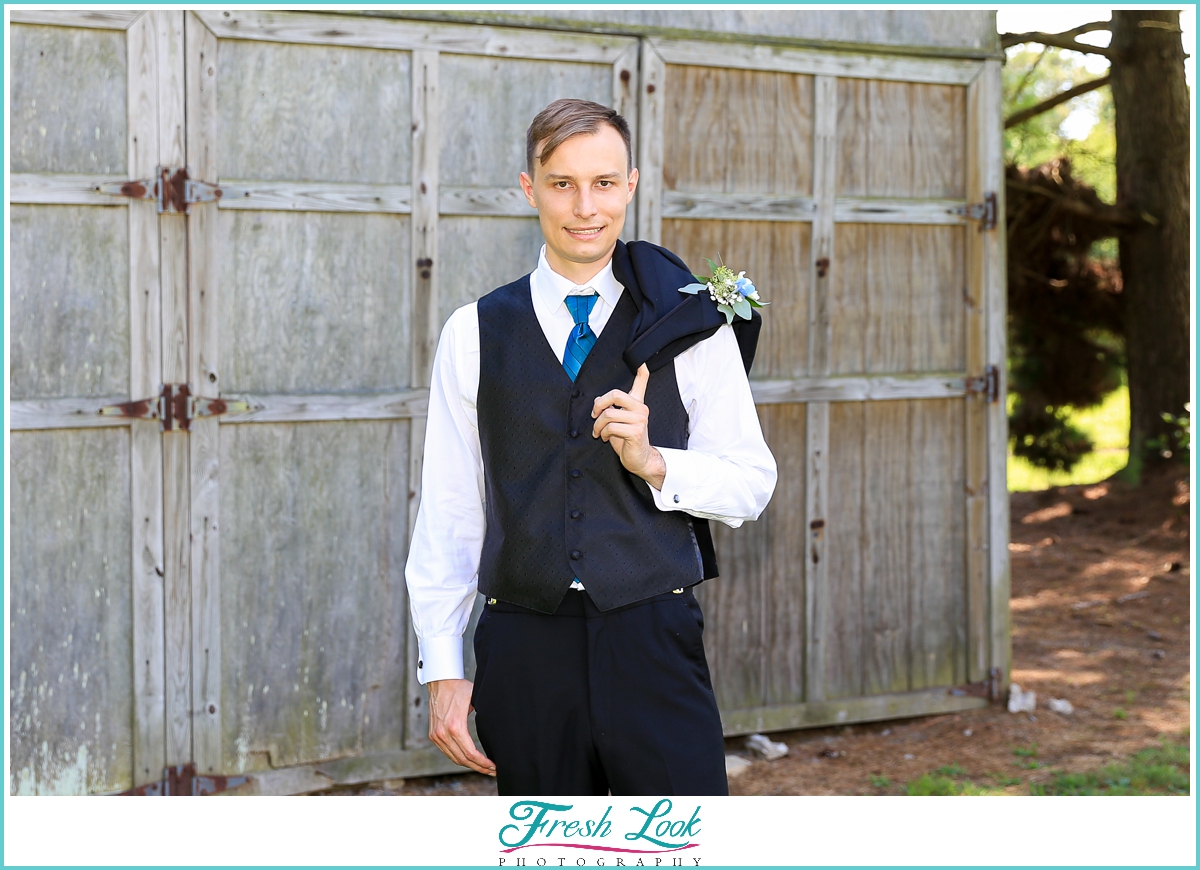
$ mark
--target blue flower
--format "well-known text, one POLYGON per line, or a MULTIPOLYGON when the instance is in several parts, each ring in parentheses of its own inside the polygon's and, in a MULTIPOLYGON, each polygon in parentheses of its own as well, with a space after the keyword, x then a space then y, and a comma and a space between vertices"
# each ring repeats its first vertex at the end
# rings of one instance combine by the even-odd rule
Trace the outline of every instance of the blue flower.
POLYGON ((755 288, 749 279, 744 277, 745 272, 741 272, 736 280, 735 284, 736 288, 743 297, 748 297, 755 293, 755 288))

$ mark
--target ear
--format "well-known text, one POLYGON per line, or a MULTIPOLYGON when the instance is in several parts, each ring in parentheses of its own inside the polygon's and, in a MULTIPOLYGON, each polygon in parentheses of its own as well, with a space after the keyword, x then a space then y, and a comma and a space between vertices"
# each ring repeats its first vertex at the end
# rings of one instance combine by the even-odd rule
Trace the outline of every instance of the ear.
POLYGON ((637 168, 635 167, 630 171, 628 185, 628 190, 627 203, 633 199, 638 182, 639 176, 637 168))
POLYGON ((532 180, 527 172, 521 172, 519 178, 522 189, 528 203, 531 207, 536 209, 538 206, 534 194, 532 180))

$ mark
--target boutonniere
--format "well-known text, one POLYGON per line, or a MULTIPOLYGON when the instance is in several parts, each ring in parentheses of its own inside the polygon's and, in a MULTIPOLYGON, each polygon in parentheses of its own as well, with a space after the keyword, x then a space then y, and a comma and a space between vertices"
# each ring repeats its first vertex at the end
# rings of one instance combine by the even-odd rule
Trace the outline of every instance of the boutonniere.
POLYGON ((695 276, 698 282, 679 288, 679 292, 695 295, 702 290, 708 290, 712 299, 717 303, 717 308, 726 315, 727 323, 732 323, 734 315, 750 320, 753 308, 760 308, 769 303, 761 301, 758 293, 750 279, 746 278, 744 270, 735 274, 733 270, 723 264, 715 264, 705 257, 711 272, 710 277, 695 276))

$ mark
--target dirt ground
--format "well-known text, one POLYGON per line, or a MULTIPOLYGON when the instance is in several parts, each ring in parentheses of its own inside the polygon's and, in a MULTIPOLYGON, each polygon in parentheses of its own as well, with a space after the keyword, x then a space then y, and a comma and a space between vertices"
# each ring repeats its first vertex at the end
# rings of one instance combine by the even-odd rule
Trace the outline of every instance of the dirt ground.
MULTIPOLYGON (((1028 794, 1032 784, 1052 781, 1055 770, 1086 774, 1165 740, 1182 741, 1190 722, 1190 634, 1189 483, 1185 469, 1171 468, 1154 474, 1137 490, 1114 481, 1011 496, 1013 682, 1038 694, 1035 712, 1010 714, 1002 702, 967 712, 905 720, 786 732, 770 735, 789 746, 788 756, 772 762, 757 760, 729 782, 734 795, 904 794, 907 783, 941 768, 954 768, 960 777, 997 792, 1028 794), (1050 698, 1068 700, 1075 710, 1067 716, 1047 709, 1050 698)), ((373 784, 349 790, 360 794, 495 794, 493 781, 476 773, 373 784)), ((750 758, 742 738, 729 738, 726 752, 750 758)))

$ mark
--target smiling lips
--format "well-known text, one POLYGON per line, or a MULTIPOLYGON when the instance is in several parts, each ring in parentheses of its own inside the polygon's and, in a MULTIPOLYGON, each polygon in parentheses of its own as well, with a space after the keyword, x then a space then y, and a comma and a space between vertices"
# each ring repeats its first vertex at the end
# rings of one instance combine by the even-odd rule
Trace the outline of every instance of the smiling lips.
POLYGON ((578 239, 585 240, 594 239, 603 231, 604 227, 595 227, 593 228, 582 228, 576 229, 564 228, 567 233, 573 237, 578 239))

